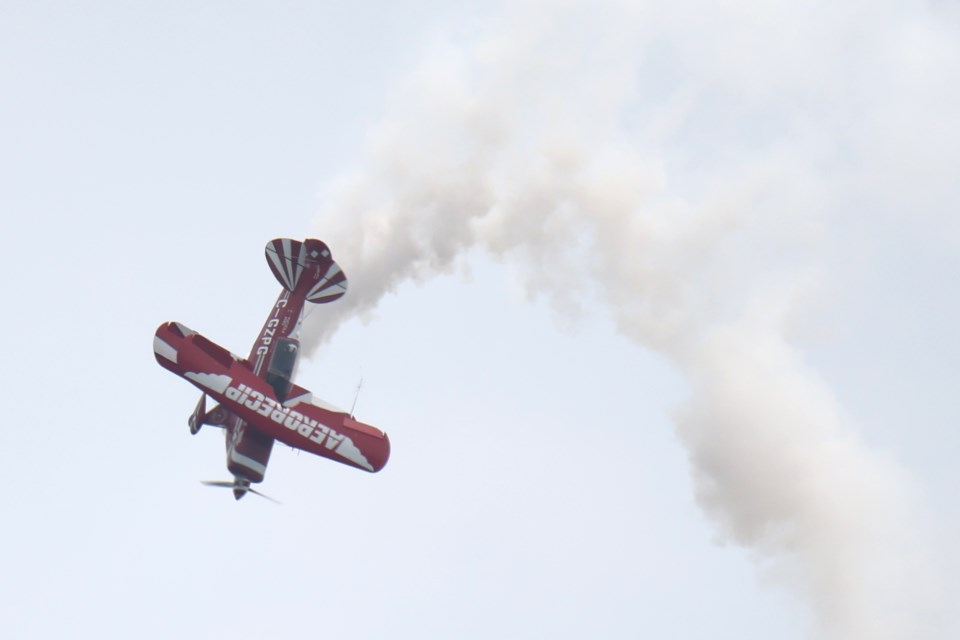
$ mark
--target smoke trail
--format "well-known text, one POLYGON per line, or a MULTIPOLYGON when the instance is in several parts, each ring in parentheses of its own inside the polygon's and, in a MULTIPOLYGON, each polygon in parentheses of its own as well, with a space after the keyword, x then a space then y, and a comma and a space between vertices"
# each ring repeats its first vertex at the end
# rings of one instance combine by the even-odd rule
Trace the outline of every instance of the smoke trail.
POLYGON ((918 64, 931 73, 957 54, 909 4, 870 13, 870 23, 850 5, 749 2, 721 9, 706 3, 684 13, 658 3, 583 5, 572 3, 532 5, 505 20, 474 46, 448 45, 424 63, 397 98, 390 119, 374 132, 368 166, 332 185, 323 233, 351 277, 351 294, 305 332, 316 345, 343 321, 374 309, 381 298, 405 281, 426 279, 450 269, 465 252, 477 246, 517 267, 530 294, 547 296, 560 312, 574 311, 585 299, 607 303, 624 335, 666 355, 684 372, 692 388, 691 401, 676 414, 677 435, 689 454, 699 503, 716 523, 721 537, 751 549, 763 574, 788 586, 809 603, 824 635, 852 640, 923 637, 921 601, 931 597, 929 581, 901 549, 917 542, 904 484, 895 467, 865 449, 850 430, 834 397, 785 336, 806 294, 819 285, 818 249, 848 194, 850 176, 869 177, 876 168, 867 161, 876 127, 929 112, 930 104, 881 101, 899 81, 901 56, 889 44, 915 39, 918 29, 940 44, 918 64))

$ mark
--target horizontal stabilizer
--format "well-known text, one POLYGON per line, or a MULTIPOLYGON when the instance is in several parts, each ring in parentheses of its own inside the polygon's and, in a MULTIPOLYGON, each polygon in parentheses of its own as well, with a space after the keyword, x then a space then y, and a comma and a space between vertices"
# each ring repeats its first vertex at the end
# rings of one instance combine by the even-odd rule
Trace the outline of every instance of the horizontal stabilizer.
POLYGON ((315 303, 326 303, 339 299, 347 292, 347 278, 333 258, 329 249, 322 241, 315 239, 308 239, 303 242, 285 238, 269 241, 264 249, 268 264, 277 280, 288 292, 301 291, 307 301, 315 303))

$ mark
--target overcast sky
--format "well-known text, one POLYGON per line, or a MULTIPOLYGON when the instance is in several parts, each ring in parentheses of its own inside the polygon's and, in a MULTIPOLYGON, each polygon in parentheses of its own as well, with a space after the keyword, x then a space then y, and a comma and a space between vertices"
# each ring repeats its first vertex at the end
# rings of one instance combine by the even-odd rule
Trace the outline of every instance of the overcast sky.
POLYGON ((7 417, 0 431, 0 478, 8 496, 0 536, 0 635, 13 638, 120 637, 558 638, 947 639, 957 635, 960 434, 956 283, 960 262, 957 167, 960 163, 960 17, 944 2, 763 2, 534 2, 515 7, 434 2, 356 3, 350 9, 307 3, 53 3, 0 1, 0 182, 7 417), (374 476, 277 446, 261 490, 285 505, 203 487, 199 481, 227 479, 222 434, 212 427, 191 438, 186 422, 198 392, 156 365, 149 345, 160 322, 177 320, 245 355, 279 289, 262 256, 268 239, 311 236, 327 241, 352 286, 343 301, 312 310, 305 337, 310 350, 296 381, 334 404, 349 407, 362 377, 356 416, 389 432, 394 451, 387 468, 374 476))

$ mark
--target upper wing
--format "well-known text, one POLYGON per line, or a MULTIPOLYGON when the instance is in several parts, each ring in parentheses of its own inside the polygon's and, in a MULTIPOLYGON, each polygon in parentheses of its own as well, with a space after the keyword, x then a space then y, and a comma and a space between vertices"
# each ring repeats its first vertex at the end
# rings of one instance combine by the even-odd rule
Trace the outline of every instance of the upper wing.
POLYGON ((238 357, 193 331, 177 323, 165 323, 158 328, 154 341, 155 356, 159 364, 188 380, 250 426, 288 445, 352 466, 372 472, 381 470, 389 460, 390 444, 387 435, 374 427, 354 420, 346 413, 314 400, 311 393, 294 385, 286 403, 281 403, 268 383, 255 375, 238 357))

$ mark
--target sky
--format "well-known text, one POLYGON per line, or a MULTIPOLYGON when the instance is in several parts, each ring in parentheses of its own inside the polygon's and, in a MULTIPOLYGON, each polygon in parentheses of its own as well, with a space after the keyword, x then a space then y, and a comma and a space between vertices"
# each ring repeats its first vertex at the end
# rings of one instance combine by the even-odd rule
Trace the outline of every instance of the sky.
POLYGON ((350 8, 313 3, 30 3, 0 3, 0 217, 8 248, 2 255, 8 420, 0 430, 0 480, 8 491, 0 545, 0 630, 6 638, 327 636, 331 637, 945 639, 960 633, 956 499, 959 408, 954 274, 960 272, 955 166, 960 166, 960 14, 940 2, 699 2, 354 3, 350 8), (277 446, 261 490, 284 505, 203 487, 200 480, 227 480, 222 435, 213 427, 191 437, 186 424, 197 390, 157 366, 149 347, 158 324, 180 320, 236 353, 246 353, 279 290, 261 252, 274 237, 322 238, 351 279, 345 299, 310 311, 297 383, 336 405, 350 406, 362 378, 356 416, 389 432, 394 452, 386 469, 374 476, 277 446))

